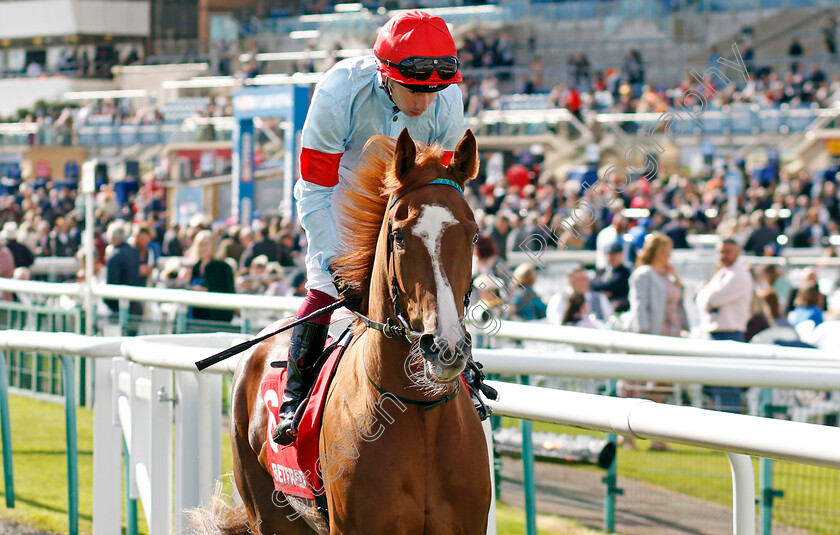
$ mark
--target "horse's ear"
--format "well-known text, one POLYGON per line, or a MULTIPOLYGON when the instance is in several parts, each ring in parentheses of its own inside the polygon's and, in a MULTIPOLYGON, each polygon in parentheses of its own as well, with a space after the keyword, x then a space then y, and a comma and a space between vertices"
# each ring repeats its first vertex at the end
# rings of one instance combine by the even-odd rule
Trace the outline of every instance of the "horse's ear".
POLYGON ((455 180, 463 185, 468 181, 474 178, 478 172, 478 158, 476 138, 470 129, 467 129, 464 135, 457 145, 452 161, 449 166, 455 180))
POLYGON ((416 158, 416 147, 414 142, 408 132, 407 128, 404 128, 398 137, 395 148, 394 161, 394 169, 396 178, 401 181, 404 176, 414 167, 416 158))

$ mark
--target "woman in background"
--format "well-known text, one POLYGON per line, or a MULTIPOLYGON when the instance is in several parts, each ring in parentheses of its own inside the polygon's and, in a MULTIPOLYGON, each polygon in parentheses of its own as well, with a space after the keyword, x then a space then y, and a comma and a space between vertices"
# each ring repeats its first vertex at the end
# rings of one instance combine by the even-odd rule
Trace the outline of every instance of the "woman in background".
MULTIPOLYGON (((216 246, 211 231, 202 229, 196 236, 188 256, 197 260, 191 270, 189 283, 187 289, 201 291, 227 293, 235 293, 234 276, 232 269, 225 261, 215 259, 216 246)), ((212 309, 196 307, 190 307, 190 319, 224 322, 230 322, 233 317, 233 310, 212 309)))
POLYGON ((630 277, 630 295, 631 330, 635 332, 671 336, 681 336, 682 332, 688 330, 688 321, 683 305, 683 286, 670 260, 673 242, 665 235, 654 231, 647 239, 636 261, 636 266, 630 277))
MULTIPOLYGON (((636 266, 631 275, 629 299, 630 303, 631 328, 634 332, 668 336, 681 336, 689 327, 683 303, 683 286, 670 260, 673 244, 671 239, 662 233, 654 232, 647 237, 636 261, 636 266)), ((661 403, 667 399, 669 384, 651 382, 646 385, 631 385, 628 394, 646 398, 661 403)), ((670 449, 664 442, 652 441, 650 450, 663 451, 670 449)), ((625 439, 624 446, 634 448, 632 441, 625 439)))
POLYGON ((527 321, 545 318, 547 308, 545 303, 542 299, 535 291, 533 287, 536 281, 537 274, 535 266, 529 263, 525 263, 518 266, 514 271, 512 285, 518 286, 520 291, 516 295, 509 314, 516 319, 527 321))

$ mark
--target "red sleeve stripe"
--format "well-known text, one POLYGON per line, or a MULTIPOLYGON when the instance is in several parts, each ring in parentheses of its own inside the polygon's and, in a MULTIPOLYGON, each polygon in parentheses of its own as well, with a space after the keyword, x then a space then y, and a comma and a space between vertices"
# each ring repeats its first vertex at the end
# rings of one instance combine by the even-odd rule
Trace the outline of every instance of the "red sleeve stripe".
POLYGON ((307 181, 325 187, 332 187, 338 184, 338 175, 339 163, 343 153, 332 154, 302 147, 300 161, 301 177, 307 181))
POLYGON ((441 159, 441 164, 445 166, 449 165, 453 157, 454 153, 454 151, 445 151, 441 159))

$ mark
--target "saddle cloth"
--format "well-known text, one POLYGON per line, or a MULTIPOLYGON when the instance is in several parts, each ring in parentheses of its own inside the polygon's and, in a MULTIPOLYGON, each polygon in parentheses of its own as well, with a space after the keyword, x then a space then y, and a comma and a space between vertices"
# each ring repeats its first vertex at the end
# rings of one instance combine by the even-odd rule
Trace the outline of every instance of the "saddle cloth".
MULTIPOLYGON (((288 446, 281 446, 272 440, 273 431, 279 421, 279 410, 287 379, 287 368, 270 368, 263 378, 260 387, 260 396, 268 412, 267 438, 267 458, 276 491, 303 498, 312 499, 324 493, 320 470, 315 469, 319 453, 319 438, 325 400, 338 363, 352 337, 349 330, 338 338, 338 342, 327 357, 311 390, 299 422, 297 440, 288 446)), ((326 344, 328 348, 334 343, 331 337, 326 344)))

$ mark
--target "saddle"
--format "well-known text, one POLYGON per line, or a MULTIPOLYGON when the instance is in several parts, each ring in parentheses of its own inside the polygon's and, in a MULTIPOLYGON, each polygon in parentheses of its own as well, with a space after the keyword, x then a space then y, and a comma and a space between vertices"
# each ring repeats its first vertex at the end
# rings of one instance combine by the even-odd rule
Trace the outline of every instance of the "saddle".
POLYGON ((286 386, 286 361, 273 363, 260 384, 260 395, 268 413, 267 437, 267 459, 275 490, 288 495, 315 501, 321 514, 326 517, 327 512, 325 491, 320 469, 317 465, 319 452, 319 440, 325 401, 338 364, 352 338, 352 331, 348 327, 339 335, 330 335, 324 351, 312 366, 322 366, 318 376, 299 409, 296 418, 298 422, 298 439, 289 446, 282 446, 274 442, 271 435, 279 419, 280 401, 286 386))

